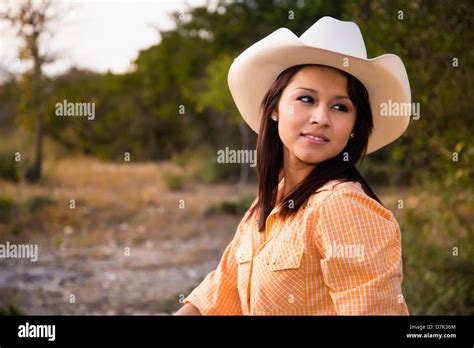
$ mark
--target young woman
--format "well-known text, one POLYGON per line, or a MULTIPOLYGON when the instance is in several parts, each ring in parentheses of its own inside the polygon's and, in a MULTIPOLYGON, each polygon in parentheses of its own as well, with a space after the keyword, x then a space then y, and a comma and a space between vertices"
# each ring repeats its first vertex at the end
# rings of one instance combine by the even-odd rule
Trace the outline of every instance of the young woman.
POLYGON ((229 72, 229 86, 235 102, 244 119, 258 134, 257 155, 258 195, 240 223, 233 239, 227 247, 218 266, 184 300, 184 306, 175 314, 208 315, 409 315, 402 293, 401 235, 398 223, 391 212, 385 208, 354 166, 366 155, 397 139, 408 126, 409 117, 393 117, 381 113, 382 103, 410 103, 410 90, 405 68, 397 56, 387 55, 367 60, 363 39, 356 24, 325 17, 318 21, 299 38, 283 27, 246 50, 233 62, 229 72))

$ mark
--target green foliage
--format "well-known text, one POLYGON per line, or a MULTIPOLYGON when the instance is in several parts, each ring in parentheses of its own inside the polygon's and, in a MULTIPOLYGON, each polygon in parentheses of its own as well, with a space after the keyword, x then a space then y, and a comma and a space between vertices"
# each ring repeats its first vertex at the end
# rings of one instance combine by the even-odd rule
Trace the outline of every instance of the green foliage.
POLYGON ((182 168, 185 168, 189 160, 189 154, 185 152, 180 152, 182 153, 174 152, 171 157, 171 161, 176 164, 182 168))
POLYGON ((250 207, 255 197, 251 195, 246 195, 241 197, 236 201, 225 201, 218 203, 220 204, 215 204, 211 205, 206 209, 205 214, 208 215, 219 213, 227 214, 237 216, 243 216, 250 207))
POLYGON ((194 149, 186 149, 180 152, 173 153, 171 160, 172 162, 180 167, 180 174, 164 172, 164 176, 166 176, 165 180, 171 180, 170 185, 172 186, 167 185, 170 189, 173 185, 173 181, 179 180, 180 182, 191 181, 199 182, 209 184, 226 181, 234 180, 239 177, 240 166, 239 164, 217 163, 217 151, 208 146, 201 146, 194 149))
POLYGON ((0 316, 14 316, 23 315, 23 314, 20 309, 16 304, 12 303, 8 304, 6 306, 0 307, 0 316))
POLYGON ((13 153, 7 150, 7 151, 0 149, 0 178, 2 178, 11 181, 18 181, 19 177, 15 163, 13 153))
POLYGON ((45 195, 37 195, 39 196, 34 196, 29 198, 26 202, 26 206, 29 211, 33 211, 41 209, 41 208, 53 205, 55 202, 55 200, 49 196, 45 195))
MULTIPOLYGON (((45 134, 72 152, 84 153, 111 160, 122 160, 124 152, 132 152, 134 160, 165 159, 186 148, 206 145, 216 148, 232 146, 251 149, 257 136, 249 130, 250 141, 246 141, 241 128, 243 123, 227 88, 227 71, 234 58, 243 50, 279 27, 286 27, 299 35, 324 14, 357 22, 362 30, 370 58, 392 51, 403 59, 410 79, 413 101, 421 104, 420 120, 413 120, 405 134, 393 144, 375 152, 361 168, 371 182, 383 184, 407 185, 425 180, 425 173, 430 173, 430 179, 443 180, 458 176, 473 178, 467 155, 471 158, 472 145, 464 141, 473 133, 472 122, 466 122, 471 109, 469 99, 465 97, 472 85, 474 51, 471 46, 474 8, 469 2, 433 2, 426 0, 370 1, 302 2, 257 0, 245 2, 219 2, 216 11, 201 7, 189 8, 189 20, 183 21, 175 14, 176 29, 160 33, 162 37, 160 44, 141 51, 134 64, 135 69, 124 75, 100 74, 73 69, 61 76, 43 81, 45 134), (55 104, 62 101, 95 103, 96 119, 92 121, 81 118, 55 116, 55 104), (451 157, 459 147, 461 160, 453 167, 451 157), (453 66, 453 58, 458 58, 459 67, 453 66)), ((12 80, 0 88, 0 96, 6 100, 6 114, 0 119, 13 120, 8 116, 17 102, 18 124, 31 130, 35 127, 31 101, 31 75, 25 75, 17 85, 12 80)), ((9 161, 0 158, 0 175, 16 178, 9 161)), ((209 174, 209 181, 218 180, 209 174)))
POLYGON ((184 183, 184 175, 180 174, 177 174, 169 172, 164 172, 162 175, 164 181, 167 188, 171 190, 179 191, 183 189, 184 183))
POLYGON ((0 194, 0 223, 3 222, 8 222, 12 216, 13 213, 15 208, 16 204, 13 198, 9 196, 4 194, 0 194))
POLYGON ((474 195, 471 191, 465 192, 458 187, 453 191, 444 186, 438 186, 430 184, 415 190, 410 194, 420 197, 420 204, 415 208, 406 208, 399 220, 402 232, 404 263, 404 293, 412 315, 474 315, 474 278, 472 277, 474 244, 472 228, 474 222, 472 212, 474 208, 474 195))
POLYGON ((218 163, 217 160, 217 155, 210 152, 206 152, 201 158, 200 164, 197 170, 193 174, 193 178, 201 182, 208 184, 229 180, 236 179, 238 176, 240 168, 240 164, 218 163))
MULTIPOLYGON (((472 88, 474 51, 471 43, 474 39, 474 34, 471 29, 474 25, 474 6, 469 2, 448 1, 436 2, 425 0, 403 0, 393 1, 382 0, 362 2, 346 1, 344 5, 343 19, 357 22, 364 36, 369 58, 389 52, 399 55, 405 64, 410 82, 412 97, 412 102, 420 103, 420 118, 411 120, 410 125, 404 135, 392 144, 369 156, 370 165, 366 167, 369 173, 372 169, 380 171, 384 166, 386 184, 409 184, 431 180, 447 180, 454 175, 460 175, 472 178, 472 170, 467 157, 454 164, 451 157, 458 147, 464 152, 473 153, 472 145, 465 142, 473 132, 473 122, 468 121, 471 110, 470 100, 466 96, 472 88), (454 58, 458 59, 458 67, 453 62, 454 58)), ((381 172, 370 174, 374 177, 379 176, 381 172)))
POLYGON ((53 238, 52 243, 54 248, 58 250, 59 250, 64 243, 64 239, 62 235, 55 235, 53 238))

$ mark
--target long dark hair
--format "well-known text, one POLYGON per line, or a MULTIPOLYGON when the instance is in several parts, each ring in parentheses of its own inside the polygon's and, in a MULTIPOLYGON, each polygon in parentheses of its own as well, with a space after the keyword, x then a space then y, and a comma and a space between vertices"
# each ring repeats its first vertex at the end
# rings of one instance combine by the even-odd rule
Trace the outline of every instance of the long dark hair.
MULTIPOLYGON (((372 115, 368 93, 364 85, 355 77, 343 71, 337 69, 347 76, 347 85, 349 97, 356 107, 357 111, 355 124, 353 132, 356 136, 350 139, 344 149, 336 156, 320 163, 290 192, 281 199, 279 214, 284 218, 296 213, 306 200, 317 190, 331 180, 338 180, 342 182, 353 181, 359 182, 367 195, 382 204, 378 198, 363 178, 355 166, 364 157, 367 147, 369 136, 373 128, 372 115), (292 207, 284 203, 292 201, 292 207)), ((315 66, 315 64, 303 64, 293 66, 281 72, 267 92, 261 103, 262 116, 257 143, 257 173, 259 184, 258 199, 255 205, 250 209, 248 217, 257 212, 259 216, 258 229, 261 232, 265 230, 266 219, 276 204, 280 174, 283 168, 283 145, 278 132, 278 124, 270 119, 272 112, 276 109, 283 91, 293 77, 298 71, 307 66, 315 66)))

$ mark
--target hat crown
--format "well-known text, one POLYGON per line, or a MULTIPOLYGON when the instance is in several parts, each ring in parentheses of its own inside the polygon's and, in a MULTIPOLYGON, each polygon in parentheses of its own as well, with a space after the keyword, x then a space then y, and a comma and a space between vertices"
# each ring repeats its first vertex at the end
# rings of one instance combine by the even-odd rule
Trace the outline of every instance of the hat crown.
POLYGON ((341 21, 327 16, 321 18, 316 22, 300 36, 300 40, 307 45, 318 48, 336 52, 346 55, 364 59, 367 59, 367 53, 364 41, 360 30, 356 23, 347 21, 341 21))

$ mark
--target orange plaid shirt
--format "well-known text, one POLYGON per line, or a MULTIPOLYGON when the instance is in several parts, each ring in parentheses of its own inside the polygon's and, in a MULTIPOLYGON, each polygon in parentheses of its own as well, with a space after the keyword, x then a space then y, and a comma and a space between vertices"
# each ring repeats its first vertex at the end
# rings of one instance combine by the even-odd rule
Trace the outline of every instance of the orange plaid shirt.
MULTIPOLYGON (((401 235, 399 225, 392 213, 366 194, 359 183, 353 182, 338 183, 332 180, 312 195, 296 214, 284 220, 280 218, 276 206, 267 218, 265 233, 259 232, 255 215, 246 222, 248 211, 238 226, 234 238, 226 248, 218 265, 182 302, 194 304, 203 315, 410 315, 401 291, 402 275, 401 248, 401 235)), ((277 203, 281 199, 284 188, 284 178, 279 182, 277 203)))

